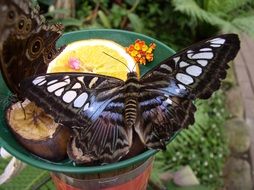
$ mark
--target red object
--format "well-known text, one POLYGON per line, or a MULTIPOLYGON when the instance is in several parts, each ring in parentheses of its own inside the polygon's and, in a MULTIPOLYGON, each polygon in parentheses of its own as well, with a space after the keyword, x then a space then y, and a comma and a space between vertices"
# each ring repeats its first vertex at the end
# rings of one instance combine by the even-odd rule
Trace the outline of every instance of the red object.
POLYGON ((146 190, 148 182, 152 168, 152 163, 153 159, 148 160, 138 167, 132 170, 122 174, 113 177, 88 180, 84 180, 71 178, 70 177, 63 174, 52 174, 52 178, 56 187, 57 190, 95 190, 99 189, 104 190, 129 190, 133 189, 138 190, 146 190))

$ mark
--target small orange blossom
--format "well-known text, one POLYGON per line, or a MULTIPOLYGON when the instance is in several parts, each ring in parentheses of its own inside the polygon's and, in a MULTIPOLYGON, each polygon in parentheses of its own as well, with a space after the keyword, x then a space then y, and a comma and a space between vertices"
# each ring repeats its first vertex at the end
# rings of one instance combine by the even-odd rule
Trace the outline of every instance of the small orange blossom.
POLYGON ((153 61, 153 52, 156 46, 156 44, 155 43, 151 43, 149 46, 145 44, 145 42, 139 39, 137 39, 134 44, 132 44, 128 47, 126 49, 127 53, 129 53, 134 59, 136 63, 144 64, 144 65, 148 62, 146 61, 150 62, 153 61))

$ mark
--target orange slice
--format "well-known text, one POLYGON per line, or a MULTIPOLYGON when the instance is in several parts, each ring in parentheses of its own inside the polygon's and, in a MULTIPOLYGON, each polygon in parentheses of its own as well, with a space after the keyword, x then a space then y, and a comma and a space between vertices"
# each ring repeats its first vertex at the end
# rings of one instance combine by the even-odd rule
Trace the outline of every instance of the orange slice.
POLYGON ((134 59, 126 52, 124 47, 114 42, 109 40, 99 39, 93 39, 89 40, 85 40, 74 42, 68 45, 61 54, 50 63, 48 68, 48 72, 84 72, 95 73, 119 78, 126 81, 127 73, 134 70, 139 74, 139 68, 135 64, 134 59))

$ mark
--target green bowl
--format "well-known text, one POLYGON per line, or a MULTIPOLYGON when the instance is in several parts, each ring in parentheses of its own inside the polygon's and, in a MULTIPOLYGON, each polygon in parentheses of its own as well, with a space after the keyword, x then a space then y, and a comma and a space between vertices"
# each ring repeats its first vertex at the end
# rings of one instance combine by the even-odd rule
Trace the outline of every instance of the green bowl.
MULTIPOLYGON (((148 150, 132 158, 114 163, 101 166, 76 166, 73 162, 68 159, 61 162, 51 162, 40 158, 32 154, 27 151, 18 143, 9 129, 5 123, 4 114, 5 107, 8 102, 7 98, 10 93, 3 80, 0 74, 0 95, 4 95, 4 98, 0 96, 0 145, 6 149, 7 151, 20 160, 26 163, 39 168, 53 171, 57 172, 76 173, 96 173, 107 172, 127 167, 144 161, 153 155, 158 151, 154 150, 148 150)), ((173 50, 164 44, 157 40, 147 36, 133 32, 118 30, 99 29, 97 30, 86 30, 74 32, 67 33, 62 36, 57 42, 57 46, 59 46, 70 43, 76 41, 86 39, 106 39, 114 41, 126 47, 133 43, 137 39, 143 40, 148 44, 153 42, 157 45, 154 54, 154 60, 146 66, 141 65, 141 76, 166 58, 170 56, 175 53, 173 50)))

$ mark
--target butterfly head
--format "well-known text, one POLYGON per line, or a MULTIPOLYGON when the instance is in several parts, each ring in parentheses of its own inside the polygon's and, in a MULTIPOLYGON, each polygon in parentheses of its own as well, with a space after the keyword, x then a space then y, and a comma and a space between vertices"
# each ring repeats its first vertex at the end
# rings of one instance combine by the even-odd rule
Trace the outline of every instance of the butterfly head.
POLYGON ((128 80, 130 78, 137 78, 137 73, 133 71, 131 73, 130 71, 127 75, 128 80))

